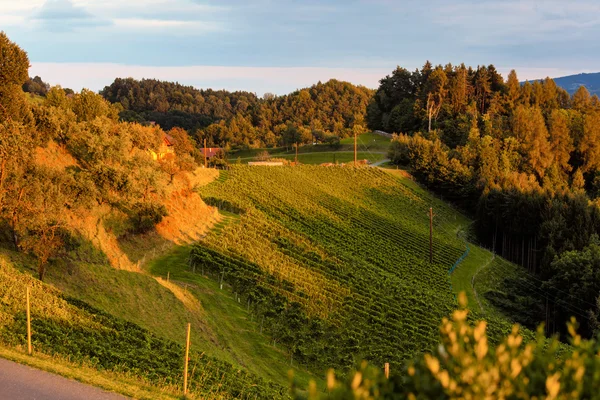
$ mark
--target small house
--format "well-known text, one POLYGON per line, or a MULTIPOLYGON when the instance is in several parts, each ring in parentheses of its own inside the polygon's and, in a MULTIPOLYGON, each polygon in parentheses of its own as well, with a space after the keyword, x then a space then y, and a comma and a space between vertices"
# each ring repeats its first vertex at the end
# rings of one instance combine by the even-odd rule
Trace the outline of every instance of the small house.
POLYGON ((164 134, 163 139, 161 145, 157 151, 149 150, 151 155, 154 160, 161 160, 167 157, 171 154, 174 154, 174 138, 168 134, 164 134))

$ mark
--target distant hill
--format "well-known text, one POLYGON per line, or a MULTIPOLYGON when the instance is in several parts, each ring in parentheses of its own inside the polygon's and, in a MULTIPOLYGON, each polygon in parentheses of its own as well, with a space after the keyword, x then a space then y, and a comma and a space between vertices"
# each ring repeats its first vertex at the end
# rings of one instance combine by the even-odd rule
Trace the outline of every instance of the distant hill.
POLYGON ((595 73, 584 73, 555 78, 552 78, 556 84, 564 89, 572 95, 580 86, 584 85, 593 96, 595 94, 600 96, 600 71, 595 73))

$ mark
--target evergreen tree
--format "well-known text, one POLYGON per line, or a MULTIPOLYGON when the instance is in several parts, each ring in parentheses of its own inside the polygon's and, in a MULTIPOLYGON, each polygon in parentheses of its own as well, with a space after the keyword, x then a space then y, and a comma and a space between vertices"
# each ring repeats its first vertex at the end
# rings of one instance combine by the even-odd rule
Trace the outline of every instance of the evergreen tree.
POLYGON ((572 168, 569 162, 571 156, 571 152, 574 150, 573 139, 570 134, 568 123, 568 115, 566 111, 562 110, 554 109, 551 114, 549 124, 550 122, 550 141, 553 158, 553 161, 563 173, 568 174, 572 168))
POLYGON ((591 104, 591 100, 589 92, 584 86, 580 86, 574 94, 572 100, 572 108, 584 114, 589 108, 591 104))
POLYGON ((463 63, 461 66, 455 68, 454 75, 450 80, 449 95, 452 107, 452 111, 456 116, 464 112, 467 104, 468 98, 469 85, 467 77, 467 70, 463 63))
POLYGON ((510 109, 514 109, 518 103, 521 93, 521 86, 518 80, 516 71, 514 69, 509 72, 507 83, 507 102, 510 109))
POLYGON ((552 161, 552 156, 548 139, 549 136, 541 110, 537 107, 533 107, 519 106, 515 111, 513 123, 513 128, 516 139, 521 143, 521 152, 523 156, 523 164, 528 172, 535 172, 539 178, 543 178, 546 169, 552 161))
POLYGON ((593 113, 585 115, 584 120, 584 126, 583 135, 579 144, 579 150, 583 157, 583 161, 582 172, 591 172, 600 169, 600 113, 594 112, 593 113))
POLYGON ((484 66, 478 68, 476 75, 475 84, 475 94, 479 112, 483 114, 485 113, 486 107, 491 91, 491 86, 490 75, 488 72, 487 68, 484 66))
POLYGON ((522 85, 521 90, 521 104, 526 105, 528 106, 532 104, 532 99, 533 93, 532 85, 527 81, 522 85))

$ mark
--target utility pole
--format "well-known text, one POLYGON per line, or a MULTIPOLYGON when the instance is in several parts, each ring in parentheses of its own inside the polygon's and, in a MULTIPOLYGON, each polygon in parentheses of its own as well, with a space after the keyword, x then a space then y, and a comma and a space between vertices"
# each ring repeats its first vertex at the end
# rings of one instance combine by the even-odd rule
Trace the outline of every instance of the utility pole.
POLYGON ((296 142, 295 145, 296 149, 295 156, 295 164, 298 164, 298 142, 296 142))
POLYGON ((207 168, 207 154, 206 141, 206 137, 204 140, 204 167, 207 168))
POLYGON ((430 224, 430 263, 433 263, 433 210, 431 206, 429 210, 430 224))
POLYGON ((354 135, 354 166, 358 165, 357 164, 357 134, 355 130, 354 135))

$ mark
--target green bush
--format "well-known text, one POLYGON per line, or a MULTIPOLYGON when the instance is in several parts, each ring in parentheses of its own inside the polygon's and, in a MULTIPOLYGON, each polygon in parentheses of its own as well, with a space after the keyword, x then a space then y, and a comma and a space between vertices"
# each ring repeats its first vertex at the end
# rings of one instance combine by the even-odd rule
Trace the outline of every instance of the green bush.
POLYGON ((130 216, 132 224, 133 233, 144 233, 153 229, 155 225, 161 222, 163 218, 168 215, 165 205, 149 202, 137 202, 131 207, 130 216))

